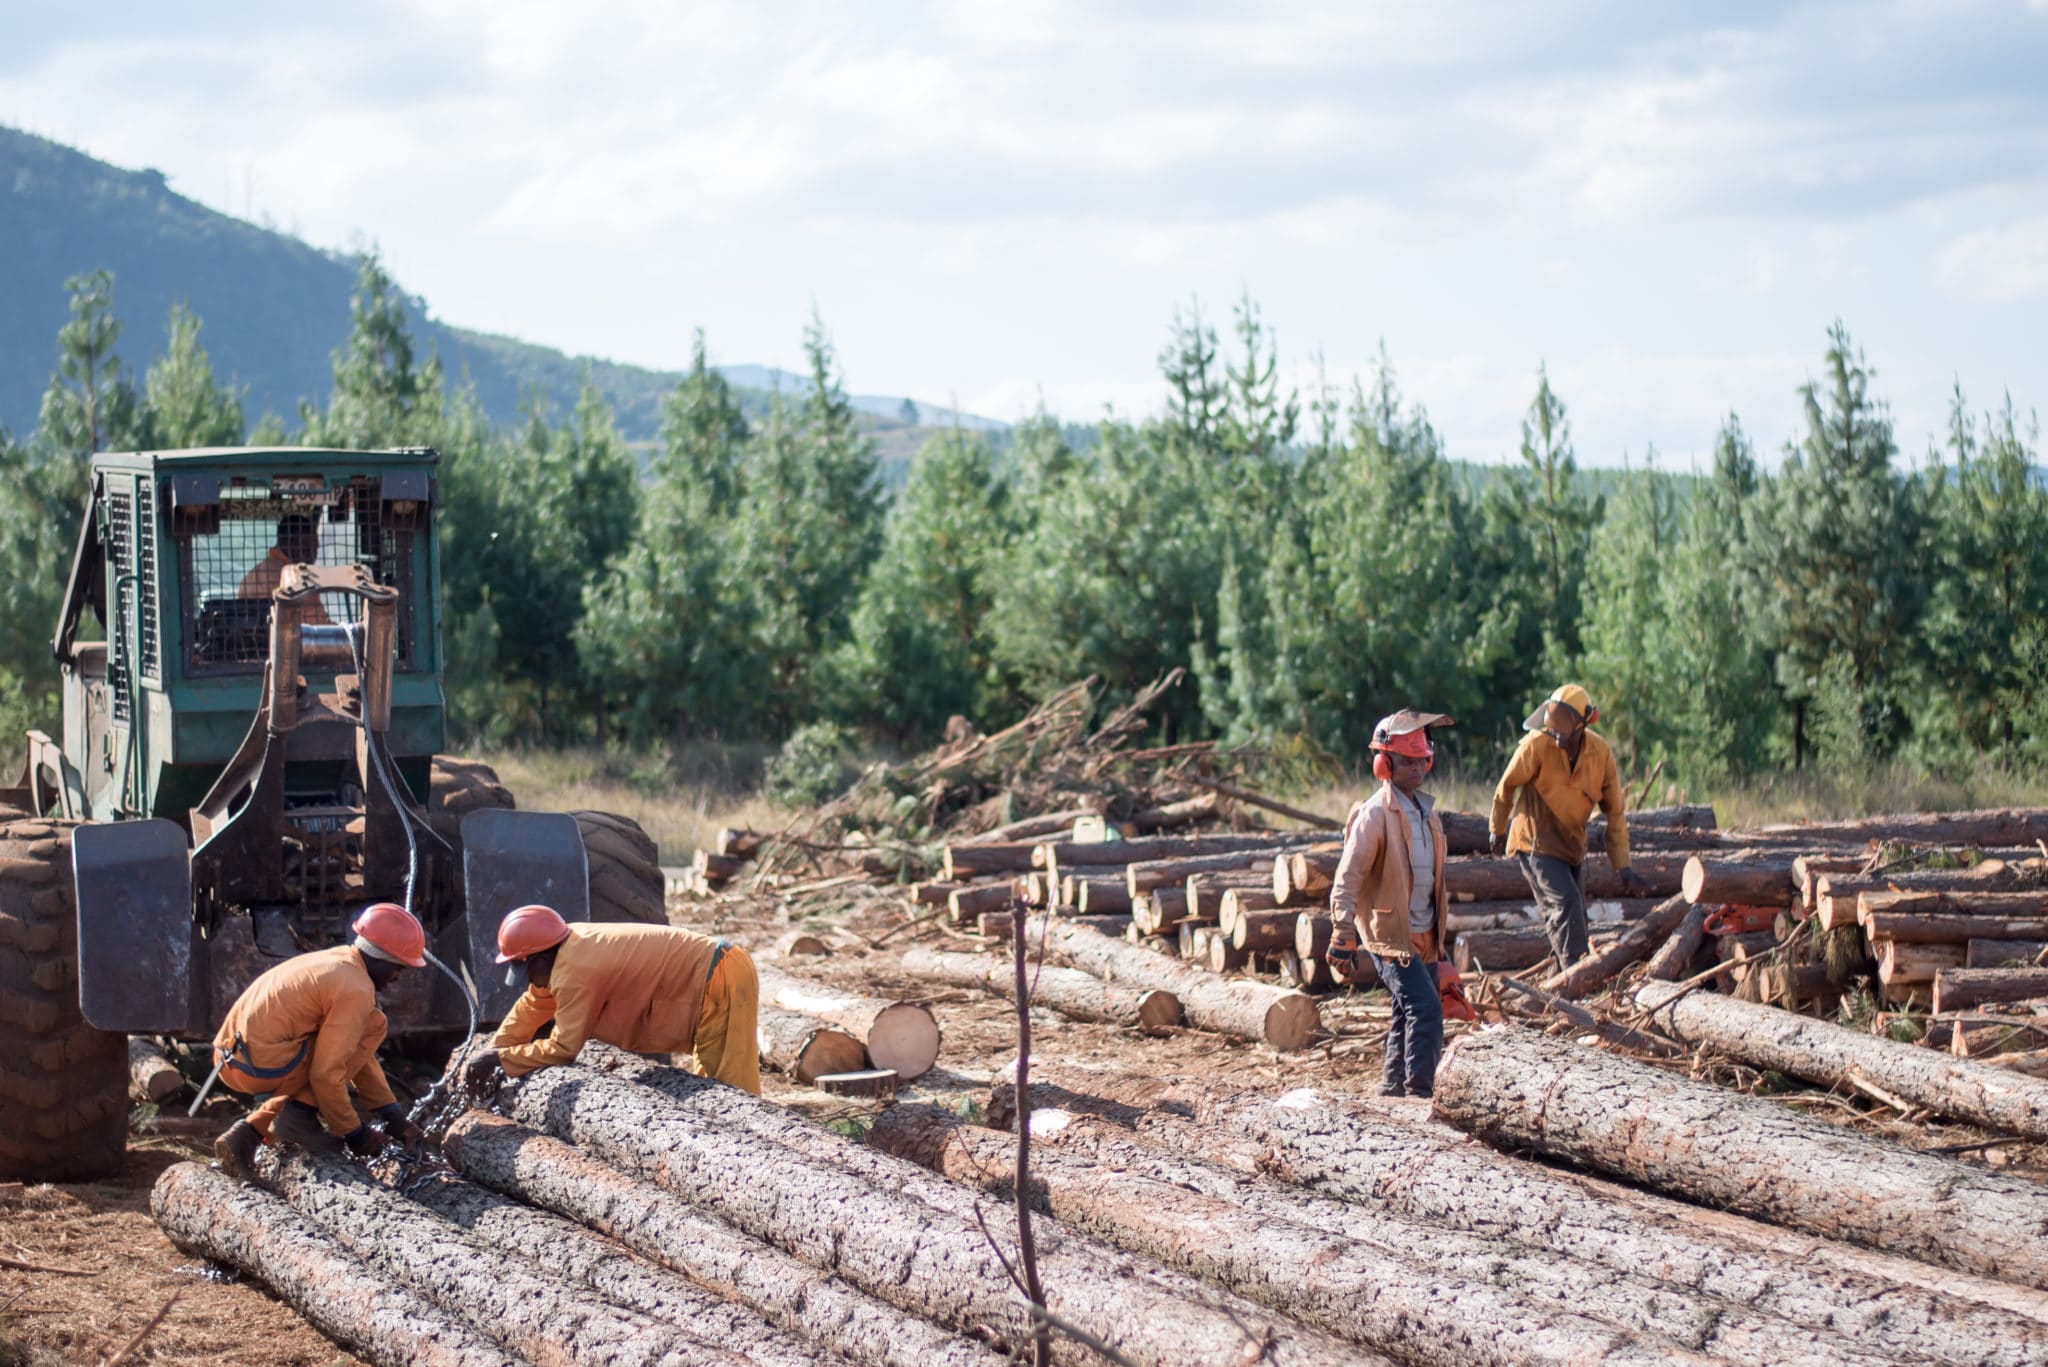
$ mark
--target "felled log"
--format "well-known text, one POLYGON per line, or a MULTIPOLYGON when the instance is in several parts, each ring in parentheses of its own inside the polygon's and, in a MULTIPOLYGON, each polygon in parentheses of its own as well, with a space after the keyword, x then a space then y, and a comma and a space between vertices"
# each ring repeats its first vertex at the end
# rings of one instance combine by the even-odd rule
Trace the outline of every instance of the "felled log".
MULTIPOLYGON (((1135 1028, 1145 1033, 1160 1033, 1182 1025, 1182 1012, 1178 999, 1170 992, 1157 989, 1132 989, 1109 983, 1076 969, 1048 965, 1032 967, 1033 1000, 1071 1018, 1135 1028)), ((905 952, 901 962, 905 972, 954 985, 983 988, 1015 1000, 1014 968, 1008 957, 946 952, 916 947, 905 952)))
MULTIPOLYGON (((1483 1232, 1502 1246, 1577 1259, 1612 1277, 1641 1277, 1895 1353, 1906 1359, 2034 1364, 2048 1351, 2048 1296, 2032 1290, 1804 1235, 1535 1163, 1508 1161, 1407 1106, 1301 1088, 1272 1092, 1171 1078, 1137 1077, 1033 1060, 1032 1103, 1098 1117, 1132 1128, 1150 1143, 1251 1177, 1275 1172, 1304 1190, 1357 1204, 1371 1217, 1388 1216, 1483 1232)), ((988 1123, 1003 1129, 1015 1125, 1015 1089, 1001 1080, 990 1090, 988 1123)))
POLYGON ((856 995, 790 976, 768 965, 756 963, 764 1003, 836 1025, 864 1042, 868 1058, 878 1067, 893 1069, 906 1080, 915 1080, 933 1067, 940 1047, 940 1031, 929 1009, 919 1003, 892 1001, 856 995))
POLYGON ((2040 884, 2048 863, 2041 860, 2016 860, 1986 859, 1966 869, 1914 871, 1864 876, 1829 874, 1819 881, 1816 892, 1816 912, 1825 930, 1857 924, 1859 900, 1863 895, 1890 892, 2011 892, 2040 884))
POLYGON ((1287 854, 1288 886, 1284 892, 1278 880, 1278 857, 1276 854, 1275 897, 1313 899, 1327 893, 1333 883, 1334 872, 1341 857, 1342 842, 1326 842, 1287 854))
POLYGON ((955 843, 945 846, 942 857, 942 877, 949 882, 966 882, 974 879, 1028 872, 1035 866, 1031 855, 1038 843, 1032 839, 998 843, 955 843))
POLYGON ((866 1049, 861 1040, 847 1031, 811 1017, 764 1004, 758 1008, 757 1033, 761 1059, 771 1067, 786 1074, 799 1083, 809 1085, 821 1075, 855 1070, 865 1065, 866 1049))
MULTIPOLYGON (((1513 858, 1470 858, 1448 861, 1445 871, 1445 887, 1455 901, 1486 901, 1523 900, 1532 895, 1519 863, 1513 858)), ((1686 855, 1650 854, 1632 859, 1632 866, 1645 878, 1650 894, 1664 899, 1680 891, 1686 855)), ((1584 864, 1585 894, 1590 899, 1611 899, 1629 895, 1602 853, 1592 853, 1584 864)))
POLYGON ((725 1348, 754 1364, 807 1367, 840 1360, 812 1345, 800 1342, 753 1310, 669 1270, 648 1265, 621 1246, 561 1216, 538 1209, 449 1174, 435 1174, 407 1184, 407 1197, 488 1247, 520 1257, 551 1276, 575 1282, 615 1304, 690 1333, 696 1339, 725 1348))
POLYGON ((1199 921, 1216 921, 1220 926, 1223 894, 1234 888, 1259 886, 1256 867, 1219 873, 1209 872, 1192 874, 1181 884, 1185 900, 1185 917, 1199 921))
POLYGON ((2040 967, 2048 956, 2047 939, 1971 938, 1967 943, 1964 966, 1970 968, 2040 967))
POLYGON ((1132 900, 1131 918, 1144 934, 1153 935, 1169 933, 1181 922, 1190 919, 1185 889, 1162 888, 1132 900))
POLYGON ((1162 957, 1084 929, 1055 922, 1047 927, 1035 922, 1027 931, 1030 944, 1044 943, 1049 957, 1108 981, 1136 988, 1154 988, 1172 992, 1179 1000, 1189 1025, 1267 1044, 1282 1050, 1305 1049, 1322 1031, 1316 1000, 1302 993, 1250 981, 1221 979, 1211 974, 1185 969, 1162 957))
MULTIPOLYGON (((1967 928, 1962 938, 2036 938, 2036 932, 2027 927, 2048 924, 2048 892, 1868 891, 1858 896, 1857 917, 1867 928, 1874 917, 1910 917, 1925 923, 1929 930, 1967 928)), ((1926 936, 1931 939, 1957 938, 1953 933, 1926 936)), ((1897 935, 1896 928, 1882 932, 1897 935)))
POLYGON ((948 896, 949 919, 956 925, 969 923, 983 912, 1006 910, 1019 898, 1019 889, 1009 881, 972 885, 955 889, 948 896))
POLYGON ((156 1224, 179 1250, 236 1268, 264 1284, 327 1337, 378 1367, 515 1367, 511 1358, 489 1339, 393 1277, 370 1268, 272 1194, 194 1162, 180 1162, 164 1170, 151 1190, 150 1209, 156 1224))
POLYGON ((1672 934, 1683 920, 1691 905, 1682 893, 1669 898, 1654 911, 1631 927, 1609 947, 1590 954, 1542 982, 1545 990, 1570 998, 1581 997, 1603 985, 1627 967, 1649 956, 1672 934))
POLYGON ((1076 808, 1022 819, 992 829, 984 833, 951 843, 957 846, 972 846, 1040 840, 1067 830, 1079 819, 1098 814, 1086 808, 1076 808))
POLYGON ((1879 980, 1888 989, 1897 989, 1909 984, 1932 984, 1940 970, 1962 967, 1966 956, 1965 946, 1960 943, 1916 943, 1888 939, 1876 941, 1879 980))
MULTIPOLYGON (((512 1119, 540 1128, 792 1254, 829 1266, 871 1294, 949 1327, 986 1331, 1000 1344, 1019 1345, 1034 1338, 1034 1326, 998 1251, 1015 1245, 1014 1219, 1006 1212, 977 1208, 974 1194, 907 1163, 845 1140, 755 1097, 668 1070, 663 1092, 573 1065, 530 1072, 499 1094, 512 1119)), ((1161 1268, 1132 1267, 1130 1255, 1113 1255, 1049 1220, 1037 1225, 1038 1262, 1051 1313, 1104 1340, 1137 1363, 1234 1364, 1247 1359, 1262 1340, 1270 1363, 1381 1362, 1326 1334, 1303 1329, 1244 1300, 1161 1268)))
POLYGON ((1857 875, 1868 861, 1865 855, 1809 855, 1796 856, 1793 865, 1793 879, 1797 892, 1797 905, 1807 913, 1814 911, 1820 880, 1831 875, 1857 875))
POLYGON ((1126 823, 1135 836, 1176 829, 1218 816, 1221 806, 1220 795, 1215 792, 1206 792, 1195 797, 1134 812, 1126 823))
POLYGON ((533 1362, 600 1365, 705 1363, 735 1367, 745 1360, 643 1314, 625 1309, 521 1258, 487 1245, 371 1178, 365 1170, 339 1158, 289 1151, 282 1159, 264 1150, 264 1174, 290 1206, 360 1258, 480 1330, 510 1353, 533 1362))
POLYGON ((1268 888, 1258 885, 1247 887, 1226 887, 1218 901, 1217 924, 1222 931, 1236 941, 1236 927, 1240 917, 1252 911, 1271 910, 1277 905, 1268 888))
POLYGON ((1001 1356, 870 1296, 842 1279, 702 1213, 649 1183, 627 1176, 560 1140, 497 1116, 473 1110, 456 1120, 443 1143, 446 1154, 467 1177, 489 1188, 567 1217, 614 1239, 635 1252, 753 1310, 818 1347, 876 1367, 995 1367, 1001 1356))
POLYGON ((694 851, 692 867, 707 884, 714 886, 723 884, 742 870, 747 862, 743 858, 718 853, 701 847, 694 851))
POLYGON ((1506 994, 1501 1003, 1509 1012, 1532 1021, 1562 1020, 1580 1032, 1592 1034, 1621 1047, 1668 1058, 1684 1051, 1667 1038, 1598 1016, 1579 1004, 1554 995, 1510 975, 1500 975, 1494 980, 1506 994))
POLYGON ((904 894, 914 904, 924 905, 947 906, 951 892, 969 885, 946 881, 927 881, 909 885, 904 894))
POLYGON ((1768 906, 1789 906, 1797 899, 1797 888, 1793 877, 1795 857, 1779 851, 1749 851, 1691 855, 1686 861, 1680 888, 1689 902, 1768 906))
POLYGON ((2048 1046, 2048 1016, 2029 1018, 1993 1017, 1965 1012, 1942 1022, 1928 1021, 1928 1037, 1922 1042, 1933 1047, 1946 1047, 1958 1058, 1976 1058, 2018 1050, 2038 1050, 2048 1046), (1938 1024, 1947 1026, 1948 1037, 1945 1041, 1934 1039, 1934 1027, 1938 1024))
POLYGON ((1914 813, 1837 821, 1768 825, 1761 828, 1763 834, 1785 834, 1817 844, 1832 842, 1898 842, 1926 845, 1962 845, 1980 848, 2028 846, 2048 837, 2048 807, 1944 813, 1914 813))
POLYGON ((1139 862, 1187 858, 1231 852, 1275 849, 1305 843, 1302 833, 1277 832, 1253 834, 1226 834, 1171 837, 1163 836, 1091 844, 1075 842, 1042 842, 1034 847, 1031 866, 1068 872, 1084 867, 1120 867, 1139 862))
POLYGON ((764 844, 772 838, 766 834, 743 828, 723 828, 716 835, 713 847, 715 853, 743 860, 753 858, 764 844))
POLYGON ((1956 967, 1940 969, 1934 977, 1932 1009, 1939 1014, 1995 1003, 2018 1001, 2048 996, 2048 968, 1977 969, 1956 967))
POLYGON ((1126 883, 1133 897, 1163 886, 1183 883, 1194 874, 1243 872, 1252 874, 1252 882, 1267 882, 1263 875, 1271 857, 1271 849, 1250 849, 1132 862, 1125 867, 1126 883))
POLYGON ((1453 959, 1460 972, 1517 972, 1541 962, 1550 952, 1548 937, 1539 924, 1528 928, 1462 932, 1457 936, 1453 951, 1453 959))
POLYGON ((1333 930, 1332 916, 1326 911, 1309 910, 1296 915, 1294 947, 1297 954, 1303 961, 1324 959, 1333 930))
MULTIPOLYGON (((1111 1243, 1232 1288, 1297 1320, 1417 1363, 1700 1361, 1675 1335, 1704 1339, 1696 1327, 1717 1320, 1705 1302, 1656 1304, 1657 1288, 1580 1282, 1556 1259, 1504 1253, 1483 1237, 1400 1221, 1370 1218, 1339 1203, 1244 1179, 1137 1144, 1128 1131, 1083 1117, 1047 1111, 1034 1115, 1031 1194, 1039 1209, 1111 1243)), ((895 1107, 877 1117, 867 1141, 932 1170, 1013 1200, 1015 1139, 929 1105, 895 1107)), ((1761 1318, 1733 1312, 1725 1318, 1746 1321, 1730 1336, 1761 1352, 1761 1318)), ((1797 1349, 1781 1340, 1797 1332, 1778 1324, 1779 1352, 1797 1349)), ((1839 1339, 1829 1346, 1853 1354, 1839 1339)))
POLYGON ((1236 949, 1254 952, 1266 952, 1291 948, 1295 933, 1295 923, 1298 913, 1291 909, 1277 908, 1241 909, 1232 919, 1231 942, 1236 949))
POLYGON ((1202 944, 1197 961, 1212 975, 1224 975, 1248 970, 1252 965, 1252 952, 1236 946, 1230 937, 1222 932, 1220 927, 1210 931, 1202 944))
POLYGON ((1676 981, 1688 976, 1688 967, 1703 946, 1705 938, 1705 924, 1708 913, 1706 906, 1695 903, 1686 913, 1670 936, 1651 956, 1645 970, 1648 978, 1667 981, 1676 981))
POLYGON ((1063 886, 1062 902, 1075 907, 1078 913, 1084 915, 1130 913, 1133 903, 1124 882, 1115 878, 1077 877, 1073 879, 1073 892, 1068 894, 1063 886))
POLYGON ((1637 989, 1636 1001, 1651 1012, 1650 1024, 1688 1043, 1710 1046, 1722 1054, 1831 1088, 1851 1088, 1859 1077, 1909 1102, 1981 1127, 2036 1139, 2048 1139, 2048 1083, 2009 1077, 1931 1050, 1853 1031, 1828 1022, 1729 997, 1697 992, 1681 995, 1664 983, 1646 983, 1637 989))
POLYGON ((1785 1107, 1522 1028, 1469 1032, 1450 1047, 1436 1075, 1435 1110, 1449 1122, 1495 1145, 1536 1152, 1798 1229, 2038 1288, 2048 1284, 2048 1188, 1873 1139, 1796 1114, 1785 1107))
POLYGON ((128 1040, 129 1075, 129 1094, 131 1099, 139 1104, 157 1104, 181 1089, 185 1084, 182 1074, 150 1039, 142 1036, 130 1036, 128 1040))

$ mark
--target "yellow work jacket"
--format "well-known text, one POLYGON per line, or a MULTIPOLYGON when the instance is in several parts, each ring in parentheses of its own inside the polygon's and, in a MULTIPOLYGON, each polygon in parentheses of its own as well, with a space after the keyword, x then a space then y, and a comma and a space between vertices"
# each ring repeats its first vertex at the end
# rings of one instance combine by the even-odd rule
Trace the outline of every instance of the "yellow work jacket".
MULTIPOLYGON (((266 1072, 282 1079, 301 1062, 309 1062, 308 1083, 327 1129, 338 1136, 354 1131, 361 1122, 349 1097, 349 1073, 360 1046, 373 1030, 382 1035, 388 1023, 376 1005, 375 988, 359 950, 345 945, 295 956, 261 974, 233 1003, 214 1041, 217 1051, 233 1051, 232 1063, 253 1065, 245 1071, 260 1081, 266 1072), (234 1049, 238 1035, 243 1047, 234 1049)), ((374 1109, 396 1100, 373 1056, 354 1077, 364 1104, 374 1109)))
POLYGON ((529 986, 505 1018, 494 1039, 504 1070, 514 1078, 537 1068, 572 1061, 589 1038, 638 1053, 690 1053, 718 941, 679 927, 605 923, 571 925, 569 936, 557 952, 548 988, 529 986), (534 1040, 537 1030, 551 1019, 555 1026, 547 1038, 534 1040))
POLYGON ((1625 797, 1613 753, 1604 738, 1587 729, 1576 767, 1553 737, 1540 731, 1524 735, 1495 791, 1489 825, 1491 832, 1507 831, 1509 854, 1530 853, 1558 858, 1577 866, 1587 857, 1587 825, 1596 807, 1607 815, 1606 846, 1611 866, 1618 871, 1631 864, 1625 813, 1625 797))

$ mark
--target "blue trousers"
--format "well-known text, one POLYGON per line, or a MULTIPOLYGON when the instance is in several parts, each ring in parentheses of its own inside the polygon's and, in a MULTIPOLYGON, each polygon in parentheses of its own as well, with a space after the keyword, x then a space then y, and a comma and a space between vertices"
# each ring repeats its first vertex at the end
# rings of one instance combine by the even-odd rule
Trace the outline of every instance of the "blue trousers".
POLYGON ((1393 1010, 1385 1050, 1384 1079, 1388 1086, 1402 1086, 1410 1096, 1430 1096, 1443 1043, 1443 1016, 1434 963, 1425 962, 1419 955, 1410 955, 1406 964, 1372 955, 1382 983, 1388 988, 1393 1010))

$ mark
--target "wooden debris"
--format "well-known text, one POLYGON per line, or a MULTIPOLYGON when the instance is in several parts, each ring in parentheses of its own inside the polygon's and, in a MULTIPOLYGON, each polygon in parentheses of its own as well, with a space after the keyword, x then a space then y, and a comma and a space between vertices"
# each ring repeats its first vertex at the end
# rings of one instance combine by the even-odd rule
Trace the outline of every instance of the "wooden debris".
POLYGON ((874 1067, 894 1069, 906 1082, 921 1076, 936 1062, 940 1046, 940 1030, 929 1009, 921 1004, 866 997, 798 979, 765 964, 757 964, 764 1003, 835 1025, 864 1042, 868 1058, 874 1067))

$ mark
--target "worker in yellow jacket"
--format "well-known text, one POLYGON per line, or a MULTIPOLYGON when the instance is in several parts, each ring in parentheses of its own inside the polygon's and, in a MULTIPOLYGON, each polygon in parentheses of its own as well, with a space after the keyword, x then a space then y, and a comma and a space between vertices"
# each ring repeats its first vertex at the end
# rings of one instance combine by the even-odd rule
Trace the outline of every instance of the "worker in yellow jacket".
POLYGON ((224 1171, 248 1180, 259 1143, 288 1143, 315 1150, 337 1150, 343 1144, 362 1157, 380 1152, 390 1136, 413 1148, 422 1135, 397 1101, 375 1056, 389 1028, 375 998, 404 968, 424 966, 424 931, 418 920, 396 904, 380 903, 368 907, 354 920, 350 944, 295 956, 260 975, 233 1003, 213 1043, 221 1082, 235 1091, 264 1098, 247 1119, 238 1121, 216 1141, 215 1152, 224 1171), (358 1115, 357 1100, 379 1117, 379 1125, 369 1124, 358 1115))
POLYGON ((1646 885, 1632 867, 1625 813, 1625 796, 1611 748, 1590 726, 1600 716, 1583 686, 1568 683, 1558 688, 1524 721, 1526 731, 1495 791, 1489 823, 1492 853, 1515 855, 1544 917, 1547 937, 1559 968, 1571 964, 1588 953, 1588 929, 1583 876, 1588 824, 1596 808, 1607 814, 1606 851, 1628 894, 1641 895, 1646 885))
POLYGON ((574 1061, 586 1041, 594 1039, 632 1052, 690 1054, 698 1073, 758 1095, 760 1090, 757 1026, 759 987, 755 967, 744 948, 682 928, 628 924, 568 924, 551 908, 532 904, 509 913, 500 925, 498 962, 520 962, 528 984, 486 1049, 466 1067, 471 1086, 485 1086, 499 1069, 515 1078, 535 1069, 574 1061), (545 1038, 534 1038, 548 1021, 554 1025, 545 1038))

